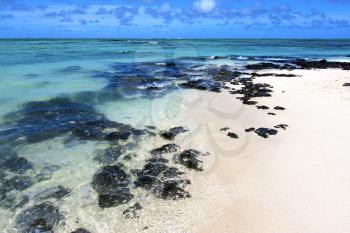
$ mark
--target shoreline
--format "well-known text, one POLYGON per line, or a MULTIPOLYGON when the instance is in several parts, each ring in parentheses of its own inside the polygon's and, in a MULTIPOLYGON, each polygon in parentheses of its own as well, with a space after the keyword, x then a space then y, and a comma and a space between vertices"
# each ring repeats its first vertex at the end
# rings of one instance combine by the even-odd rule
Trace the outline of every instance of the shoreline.
MULTIPOLYGON (((207 93, 201 93, 204 106, 186 111, 187 118, 199 120, 213 130, 212 137, 200 146, 213 152, 218 144, 223 148, 238 147, 237 151, 233 150, 232 156, 217 153, 215 167, 205 174, 205 179, 224 184, 228 193, 212 195, 208 198, 201 196, 202 204, 207 206, 211 214, 198 223, 199 227, 198 232, 237 232, 241 233, 254 232, 345 232, 349 231, 347 223, 350 199, 348 195, 350 174, 346 166, 350 161, 347 155, 347 141, 350 137, 350 127, 347 120, 350 115, 350 106, 349 89, 342 84, 349 81, 350 71, 329 69, 325 70, 297 70, 288 72, 302 77, 259 77, 254 81, 272 84, 274 92, 271 98, 258 98, 259 104, 270 106, 282 105, 286 111, 274 111, 278 114, 274 116, 267 115, 265 110, 258 110, 253 106, 246 106, 232 119, 226 119, 207 108, 206 103, 215 99, 218 112, 236 108, 238 104, 231 95, 207 93), (271 127, 278 124, 288 124, 288 129, 266 139, 244 132, 248 127, 271 127), (241 137, 236 140, 228 137, 220 131, 221 127, 228 127, 241 137), (208 141, 215 139, 218 143, 211 145, 208 141)), ((286 73, 285 71, 267 70, 259 73, 286 73)), ((202 135, 208 129, 200 129, 197 134, 202 135)))
MULTIPOLYGON (((15 170, 17 179, 31 179, 21 195, 11 200, 11 192, 5 191, 9 198, 0 204, 21 204, 21 198, 31 197, 33 201, 25 203, 14 210, 0 210, 7 217, 1 221, 8 232, 16 232, 12 227, 32 227, 29 220, 19 218, 27 210, 40 212, 43 206, 34 204, 43 202, 39 198, 51 201, 48 207, 61 212, 57 215, 47 217, 59 222, 54 231, 65 233, 83 227, 94 233, 125 232, 131 230, 149 232, 232 232, 232 228, 240 232, 308 232, 313 231, 332 232, 331 225, 338 231, 344 230, 346 215, 339 206, 348 199, 343 189, 347 181, 334 180, 324 175, 330 175, 330 167, 318 168, 313 167, 320 159, 318 154, 322 154, 322 160, 341 167, 342 176, 346 177, 346 140, 350 131, 346 121, 350 113, 347 83, 350 71, 324 68, 328 66, 348 68, 350 63, 298 61, 303 67, 322 66, 322 70, 293 69, 291 65, 280 63, 255 63, 250 66, 256 70, 236 70, 224 65, 225 59, 212 57, 216 65, 206 64, 186 75, 196 77, 183 82, 169 80, 169 87, 151 83, 143 86, 142 92, 151 92, 154 98, 132 98, 122 101, 108 97, 102 105, 83 102, 83 98, 55 98, 38 102, 31 102, 13 116, 18 128, 26 128, 22 124, 28 121, 32 123, 29 127, 42 130, 33 136, 28 130, 16 132, 18 146, 11 156, 22 159, 24 168, 15 170), (334 192, 344 196, 342 201, 323 206, 320 200, 331 202, 337 197, 317 194, 328 192, 316 175, 329 180, 334 192), (108 172, 104 169, 111 169, 118 179, 125 179, 120 184, 108 183, 108 172), (51 186, 62 189, 63 197, 57 196, 55 202, 50 196, 54 190, 46 188, 51 186), (340 147, 336 152, 339 162, 329 155, 333 149, 340 147), (315 226, 319 217, 326 218, 325 225, 315 226), (323 215, 329 208, 337 215, 331 217, 323 215), (46 131, 46 125, 57 127, 56 132, 46 131), (149 174, 158 181, 142 180, 149 174), (311 206, 316 214, 308 213, 306 206, 311 206), (184 87, 171 92, 171 85, 184 87), (198 79, 206 75, 210 73, 211 79, 198 79), (8 226, 6 218, 13 222, 14 226, 8 226), (38 109, 48 114, 35 114, 38 109), (322 141, 323 149, 315 150, 322 141), (303 221, 301 214, 305 214, 309 218, 303 221), (64 118, 52 118, 51 113, 64 118), (114 195, 122 190, 124 196, 114 195), (166 175, 163 169, 173 171, 166 175), (300 187, 298 191, 288 186, 300 187)), ((164 63, 160 65, 173 69, 174 63, 164 63)), ((96 98, 103 97, 106 93, 96 91, 96 98)), ((66 69, 75 71, 82 68, 72 66, 66 69)), ((12 175, 3 179, 10 183, 12 175)), ((113 83, 106 87, 114 88, 113 83)))

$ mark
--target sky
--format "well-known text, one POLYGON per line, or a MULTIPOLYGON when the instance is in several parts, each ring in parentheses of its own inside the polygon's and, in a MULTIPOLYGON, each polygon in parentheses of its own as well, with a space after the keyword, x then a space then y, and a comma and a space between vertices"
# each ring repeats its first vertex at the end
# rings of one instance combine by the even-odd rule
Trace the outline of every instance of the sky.
POLYGON ((0 0, 0 38, 7 38, 350 38, 350 0, 214 0, 95 0, 0 0))

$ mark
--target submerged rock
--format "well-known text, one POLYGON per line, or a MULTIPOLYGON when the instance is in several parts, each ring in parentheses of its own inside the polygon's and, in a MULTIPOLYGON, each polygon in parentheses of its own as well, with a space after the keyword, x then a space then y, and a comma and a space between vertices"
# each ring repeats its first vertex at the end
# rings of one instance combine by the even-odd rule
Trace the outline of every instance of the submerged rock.
POLYGON ((98 194, 98 203, 101 208, 108 208, 116 206, 127 203, 135 197, 130 193, 128 186, 130 182, 129 176, 125 172, 120 165, 114 165, 112 166, 107 166, 103 167, 101 171, 95 174, 93 178, 92 186, 98 194))
POLYGON ((22 157, 17 156, 17 154, 16 153, 11 151, 7 151, 7 153, 0 152, 0 168, 16 173, 22 174, 26 172, 28 170, 33 168, 33 165, 26 159, 22 157))
POLYGON ((41 193, 40 193, 35 197, 39 200, 44 200, 53 198, 54 199, 59 200, 63 198, 64 197, 68 196, 71 192, 72 190, 64 187, 60 185, 55 187, 49 188, 45 190, 41 193))
POLYGON ((60 70, 60 72, 65 73, 67 73, 78 72, 82 70, 82 67, 80 66, 70 66, 66 67, 60 70))
POLYGON ((286 69, 291 70, 296 68, 295 66, 287 64, 282 64, 284 65, 268 62, 261 62, 263 63, 249 64, 245 67, 248 69, 255 70, 272 69, 286 69))
POLYGON ((121 155, 123 155, 124 151, 121 146, 117 145, 116 146, 112 146, 104 150, 98 151, 97 154, 94 158, 95 161, 105 164, 112 164, 118 161, 121 155))
POLYGON ((59 211, 59 209, 48 202, 33 206, 27 209, 22 212, 17 216, 15 221, 18 228, 21 232, 26 233, 49 232, 53 232, 54 227, 63 219, 63 215, 59 211))
POLYGON ((10 192, 9 192, 4 196, 1 198, 0 203, 0 207, 14 211, 18 208, 22 207, 29 202, 29 197, 26 195, 21 195, 17 192, 19 191, 12 191, 10 192))
POLYGON ((40 142, 69 133, 74 137, 81 140, 122 140, 126 139, 133 133, 139 133, 139 131, 127 125, 107 120, 104 115, 100 114, 90 105, 83 103, 75 102, 68 98, 55 98, 45 101, 35 101, 24 104, 21 110, 5 115, 6 123, 12 126, 11 130, 7 130, 0 132, 1 139, 0 143, 15 142, 19 139, 27 143, 35 143, 40 142), (109 133, 105 132, 107 128, 109 133))
POLYGON ((94 175, 93 180, 92 186, 98 193, 107 192, 110 190, 115 189, 122 187, 127 187, 130 181, 128 176, 122 168, 118 165, 114 165, 112 166, 106 166, 102 168, 102 170, 94 175))
POLYGON ((202 171, 203 169, 203 163, 202 161, 198 159, 201 154, 199 151, 191 149, 187 150, 186 150, 179 154, 180 155, 175 156, 175 161, 181 164, 190 169, 193 169, 198 171, 202 171))
POLYGON ((33 185, 33 181, 31 177, 22 175, 14 175, 16 176, 8 177, 1 177, 0 190, 0 201, 8 197, 8 196, 11 192, 22 191, 28 188, 33 185))
POLYGON ((118 188, 120 189, 115 189, 99 194, 98 201, 99 206, 102 208, 109 208, 117 206, 128 203, 130 201, 134 198, 134 195, 130 193, 129 188, 118 188))
POLYGON ((141 210, 143 208, 141 204, 138 202, 136 203, 135 204, 131 206, 127 209, 123 211, 123 216, 128 219, 131 219, 138 218, 137 211, 141 210))
POLYGON ((179 171, 176 167, 172 167, 168 165, 168 160, 161 158, 155 158, 147 161, 146 165, 144 166, 142 170, 136 171, 136 177, 135 186, 141 188, 151 191, 156 197, 163 199, 169 199, 173 200, 190 197, 189 193, 184 189, 190 182, 190 181, 182 179, 183 172, 179 171))
POLYGON ((123 140, 124 141, 128 140, 128 139, 131 135, 132 133, 128 131, 124 131, 126 132, 113 132, 106 135, 105 139, 111 141, 123 140))
POLYGON ((188 184, 187 181, 179 180, 168 180, 163 182, 160 185, 155 188, 154 193, 157 197, 162 199, 169 200, 175 200, 180 199, 189 198, 192 196, 183 188, 188 184))
POLYGON ((80 228, 76 230, 70 233, 91 233, 91 232, 86 230, 82 228, 80 228))
POLYGON ((268 138, 271 135, 275 135, 279 132, 278 131, 274 129, 264 128, 259 128, 254 131, 254 132, 258 135, 264 138, 268 138))
POLYGON ((218 81, 222 81, 227 82, 235 79, 243 74, 243 73, 237 71, 233 71, 229 69, 226 67, 222 67, 219 69, 214 69, 209 71, 209 74, 211 74, 213 78, 213 80, 218 81))
POLYGON ((250 64, 246 65, 246 68, 249 69, 254 70, 271 69, 280 69, 281 67, 282 66, 272 63, 262 62, 264 63, 250 64))
POLYGON ((159 155, 168 153, 172 153, 176 152, 181 148, 178 145, 174 144, 166 144, 159 148, 154 149, 150 151, 150 154, 155 155, 159 155))
POLYGON ((215 92, 221 92, 222 85, 218 82, 212 81, 214 80, 207 80, 201 79, 197 80, 194 80, 183 83, 178 85, 184 88, 196 89, 201 90, 205 90, 215 92))
POLYGON ((170 129, 167 131, 163 132, 162 131, 160 135, 164 138, 170 140, 176 139, 175 138, 176 136, 182 133, 184 133, 188 131, 188 130, 183 127, 175 127, 170 129))

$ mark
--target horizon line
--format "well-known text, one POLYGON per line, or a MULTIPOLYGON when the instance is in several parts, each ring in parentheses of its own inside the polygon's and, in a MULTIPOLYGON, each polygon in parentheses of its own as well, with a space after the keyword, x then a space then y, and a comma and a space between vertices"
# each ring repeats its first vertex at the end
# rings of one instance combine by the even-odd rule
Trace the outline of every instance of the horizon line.
POLYGON ((315 38, 311 37, 307 38, 290 38, 284 37, 286 38, 280 37, 255 37, 229 38, 231 37, 223 38, 208 37, 198 38, 176 37, 172 38, 168 37, 156 37, 152 38, 146 37, 0 37, 0 40, 9 39, 63 39, 61 40, 68 39, 91 39, 91 40, 95 39, 116 40, 156 40, 154 39, 163 40, 350 40, 350 37, 346 38, 319 38, 315 37, 315 38))

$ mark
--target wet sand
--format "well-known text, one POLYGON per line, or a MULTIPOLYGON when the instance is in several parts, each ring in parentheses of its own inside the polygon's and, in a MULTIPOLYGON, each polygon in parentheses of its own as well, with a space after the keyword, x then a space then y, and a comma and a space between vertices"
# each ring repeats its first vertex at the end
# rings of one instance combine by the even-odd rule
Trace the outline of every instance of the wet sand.
MULTIPOLYGON (((275 87, 271 98, 257 98, 259 105, 263 104, 270 107, 279 106, 286 107, 285 111, 267 110, 257 110, 255 106, 242 105, 230 94, 195 91, 196 95, 190 94, 185 98, 183 117, 180 121, 192 126, 191 141, 196 143, 191 147, 211 152, 211 159, 206 164, 206 170, 193 183, 193 203, 204 207, 202 217, 195 223, 197 232, 231 232, 248 233, 283 232, 287 233, 304 232, 348 232, 350 228, 348 223, 350 218, 350 171, 348 167, 350 162, 348 145, 350 136, 350 89, 342 85, 350 80, 350 70, 295 70, 290 73, 301 75, 301 77, 257 77, 255 82, 268 83, 275 87), (279 124, 286 124, 290 127, 286 130, 279 129, 278 134, 265 139, 260 137, 253 132, 247 133, 243 130, 252 127, 272 127, 279 124), (219 130, 224 127, 229 127, 231 131, 239 135, 239 140, 227 137, 227 133, 219 130), (267 112, 273 112, 278 115, 268 115, 267 112)), ((288 73, 288 71, 270 71, 263 71, 269 73, 288 73)))

